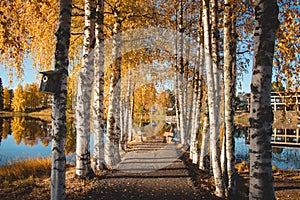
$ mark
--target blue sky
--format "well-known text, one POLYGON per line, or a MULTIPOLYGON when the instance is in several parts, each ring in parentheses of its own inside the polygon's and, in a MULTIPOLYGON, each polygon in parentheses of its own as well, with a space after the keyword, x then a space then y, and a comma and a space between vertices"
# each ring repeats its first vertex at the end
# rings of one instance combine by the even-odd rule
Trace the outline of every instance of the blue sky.
POLYGON ((38 73, 35 69, 32 68, 32 65, 33 61, 28 59, 28 60, 25 61, 24 65, 25 67, 24 72, 23 81, 20 81, 16 76, 16 75, 14 76, 12 86, 10 83, 10 78, 8 75, 8 69, 6 69, 5 71, 4 66, 1 65, 0 68, 0 76, 2 80, 3 86, 3 87, 7 87, 11 89, 15 89, 18 84, 24 85, 27 83, 37 82, 36 78, 38 73))

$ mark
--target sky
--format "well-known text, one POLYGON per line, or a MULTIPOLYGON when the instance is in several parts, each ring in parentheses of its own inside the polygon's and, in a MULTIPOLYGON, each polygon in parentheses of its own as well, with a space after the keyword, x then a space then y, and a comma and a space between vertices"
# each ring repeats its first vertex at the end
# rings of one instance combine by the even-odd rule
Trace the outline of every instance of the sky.
MULTIPOLYGON (((11 89, 15 89, 19 83, 24 86, 26 83, 30 83, 35 82, 40 83, 40 80, 37 80, 36 78, 38 74, 35 69, 32 68, 32 65, 33 61, 31 60, 26 60, 24 65, 25 67, 24 72, 23 81, 21 81, 15 77, 14 77, 12 85, 10 83, 10 78, 7 74, 8 71, 3 68, 5 67, 1 66, 0 67, 0 78, 2 78, 3 87, 7 87, 11 89)), ((237 92, 250 92, 251 74, 251 69, 248 69, 248 74, 244 74, 241 83, 242 88, 237 88, 237 92)))
POLYGON ((23 81, 21 81, 15 76, 14 76, 12 85, 11 83, 10 85, 10 78, 8 74, 8 69, 5 69, 1 64, 0 69, 0 77, 2 80, 3 87, 7 87, 10 89, 14 89, 16 88, 18 84, 20 84, 24 86, 27 83, 37 82, 36 78, 38 74, 35 69, 32 68, 32 65, 33 61, 29 59, 25 61, 24 65, 25 67, 24 72, 23 81))

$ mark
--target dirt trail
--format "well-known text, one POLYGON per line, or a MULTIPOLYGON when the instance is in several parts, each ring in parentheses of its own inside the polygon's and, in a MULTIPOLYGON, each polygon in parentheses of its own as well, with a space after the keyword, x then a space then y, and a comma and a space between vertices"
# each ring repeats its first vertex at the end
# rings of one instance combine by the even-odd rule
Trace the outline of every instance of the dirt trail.
MULTIPOLYGON (((98 178, 95 182, 93 188, 87 191, 85 196, 77 199, 144 199, 142 200, 151 199, 201 199, 199 193, 192 180, 188 169, 184 162, 179 158, 184 152, 178 145, 172 144, 147 142, 145 143, 135 144, 132 150, 126 154, 122 161, 112 172, 108 172, 103 176, 98 178)), ((70 194, 68 198, 73 199, 72 194, 70 194)))

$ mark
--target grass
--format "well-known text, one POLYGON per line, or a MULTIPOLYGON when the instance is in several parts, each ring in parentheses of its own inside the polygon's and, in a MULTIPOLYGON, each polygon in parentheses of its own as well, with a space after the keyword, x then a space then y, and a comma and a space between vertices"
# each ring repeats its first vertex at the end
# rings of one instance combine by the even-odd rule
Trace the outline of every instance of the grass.
POLYGON ((9 165, 4 166, 0 166, 0 185, 4 186, 16 181, 23 181, 27 179, 31 179, 35 177, 49 177, 51 173, 51 159, 49 158, 32 158, 21 161, 22 160, 12 163, 7 164, 9 165))

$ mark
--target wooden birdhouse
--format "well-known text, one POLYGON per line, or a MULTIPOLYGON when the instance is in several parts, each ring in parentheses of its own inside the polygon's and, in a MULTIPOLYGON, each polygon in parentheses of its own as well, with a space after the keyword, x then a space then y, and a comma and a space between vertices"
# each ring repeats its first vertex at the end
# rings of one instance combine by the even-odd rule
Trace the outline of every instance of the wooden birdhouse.
POLYGON ((62 73, 60 70, 50 70, 52 71, 47 71, 41 72, 39 73, 43 74, 40 86, 40 91, 46 93, 55 94, 59 93, 61 83, 62 73))

